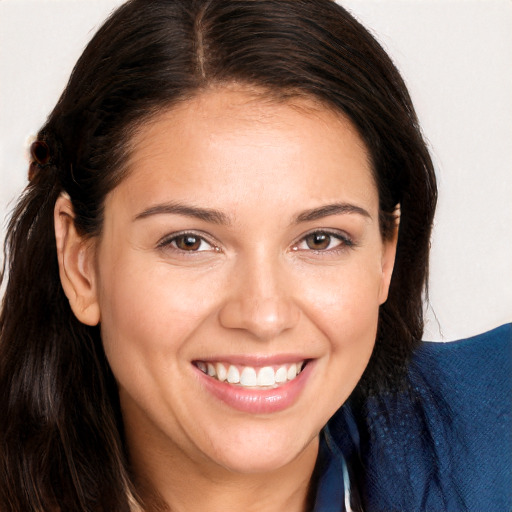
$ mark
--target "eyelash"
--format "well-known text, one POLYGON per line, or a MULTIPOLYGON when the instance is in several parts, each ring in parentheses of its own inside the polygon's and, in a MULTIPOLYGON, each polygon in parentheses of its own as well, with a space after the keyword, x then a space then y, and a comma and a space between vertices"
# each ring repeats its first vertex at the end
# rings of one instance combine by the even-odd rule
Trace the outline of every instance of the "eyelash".
POLYGON ((190 231, 182 231, 184 232, 175 233, 162 239, 157 245, 158 248, 165 249, 170 249, 181 254, 191 255, 212 250, 214 252, 219 252, 220 248, 214 243, 203 235, 190 231), (211 247, 211 249, 201 250, 188 250, 178 247, 178 240, 187 238, 196 239, 200 243, 199 247, 205 243, 211 247))
POLYGON ((326 254, 324 253, 334 254, 343 252, 355 246, 354 240, 345 233, 326 229, 321 229, 319 230, 315 230, 305 234, 292 246, 292 250, 297 251, 302 251, 311 252, 315 254, 326 254), (302 244, 307 244, 307 239, 314 236, 324 236, 329 237, 329 245, 323 249, 315 249, 310 247, 302 249, 298 247, 302 244), (329 246, 333 239, 339 242, 335 247, 329 248, 329 246))
MULTIPOLYGON (((345 233, 324 229, 320 230, 315 230, 302 235, 300 239, 292 245, 292 251, 300 251, 311 252, 315 254, 332 253, 339 253, 355 246, 355 242, 345 233), (308 237, 323 236, 328 237, 328 247, 321 249, 315 249, 308 246, 307 248, 300 248, 300 244, 308 244, 308 237), (329 248, 333 239, 339 242, 335 247, 329 248)), ((184 255, 192 255, 212 250, 214 252, 220 252, 221 248, 203 235, 192 231, 182 231, 163 238, 157 245, 158 248, 166 249, 170 249, 184 255), (183 242, 186 238, 193 239, 199 244, 198 249, 193 249, 189 250, 179 247, 178 242, 181 238, 183 242), (207 244, 211 249, 198 250, 203 244, 207 244)))

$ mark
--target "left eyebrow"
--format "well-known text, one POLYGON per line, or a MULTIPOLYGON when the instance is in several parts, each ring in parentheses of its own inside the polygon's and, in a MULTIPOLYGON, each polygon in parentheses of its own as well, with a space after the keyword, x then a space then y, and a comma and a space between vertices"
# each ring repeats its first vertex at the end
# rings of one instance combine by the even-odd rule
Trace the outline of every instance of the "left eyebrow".
POLYGON ((156 215, 178 215, 195 218, 207 222, 215 224, 226 225, 231 223, 229 218, 224 213, 217 210, 178 203, 161 203, 148 208, 135 216, 134 220, 144 219, 145 218, 156 215))
POLYGON ((358 206, 348 203, 334 203, 304 211, 297 216, 294 221, 295 224, 313 221, 333 215, 350 214, 356 214, 371 219, 371 216, 368 211, 358 206))

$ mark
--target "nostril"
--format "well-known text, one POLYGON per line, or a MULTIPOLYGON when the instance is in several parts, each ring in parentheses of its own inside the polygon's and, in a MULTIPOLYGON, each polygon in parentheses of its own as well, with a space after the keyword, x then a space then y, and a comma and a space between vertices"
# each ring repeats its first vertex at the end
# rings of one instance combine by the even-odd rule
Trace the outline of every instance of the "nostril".
POLYGON ((260 338, 265 338, 274 337, 278 335, 283 331, 294 327, 298 323, 300 316, 300 312, 296 304, 292 301, 275 297, 277 298, 232 300, 227 302, 221 309, 219 315, 220 322, 224 327, 229 328, 243 329, 249 331, 256 336, 260 338))

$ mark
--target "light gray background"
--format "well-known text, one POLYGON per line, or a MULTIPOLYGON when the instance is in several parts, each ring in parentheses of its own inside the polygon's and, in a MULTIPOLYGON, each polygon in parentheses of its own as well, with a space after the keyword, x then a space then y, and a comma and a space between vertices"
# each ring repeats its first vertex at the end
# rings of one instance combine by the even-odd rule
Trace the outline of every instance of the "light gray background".
MULTIPOLYGON (((432 267, 425 339, 448 341, 478 333, 512 320, 512 2, 508 0, 346 0, 341 2, 373 32, 392 56, 406 79, 435 160, 440 188, 440 198, 432 246, 432 267)), ((28 145, 56 101, 78 56, 100 23, 121 0, 0 0, 0 213, 3 237, 6 217, 26 182, 28 145)))

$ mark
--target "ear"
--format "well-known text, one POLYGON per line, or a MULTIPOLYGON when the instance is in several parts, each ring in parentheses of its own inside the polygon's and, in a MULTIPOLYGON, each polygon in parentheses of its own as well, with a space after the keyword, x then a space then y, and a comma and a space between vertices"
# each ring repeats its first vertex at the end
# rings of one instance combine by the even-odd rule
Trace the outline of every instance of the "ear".
POLYGON ((395 223, 392 235, 386 238, 383 243, 383 248, 381 264, 381 271, 382 269, 379 297, 380 305, 387 301, 389 288, 395 261, 398 237, 401 211, 400 208, 400 204, 397 204, 393 213, 395 219, 395 223))
POLYGON ((73 206, 67 193, 62 193, 56 201, 54 212, 54 220, 55 232, 60 278, 64 291, 69 301, 71 308, 78 320, 85 324, 93 326, 98 324, 100 320, 100 311, 97 298, 96 277, 94 261, 95 246, 92 240, 79 235, 75 227, 73 206))

